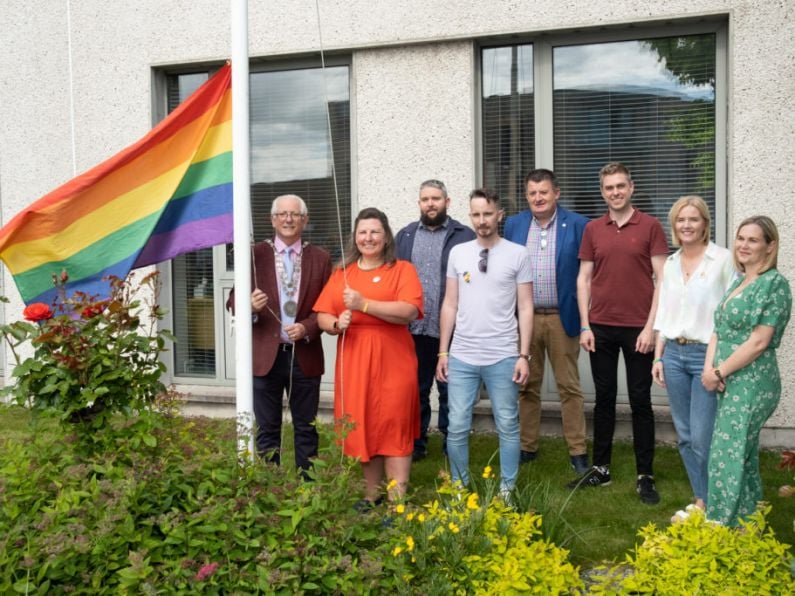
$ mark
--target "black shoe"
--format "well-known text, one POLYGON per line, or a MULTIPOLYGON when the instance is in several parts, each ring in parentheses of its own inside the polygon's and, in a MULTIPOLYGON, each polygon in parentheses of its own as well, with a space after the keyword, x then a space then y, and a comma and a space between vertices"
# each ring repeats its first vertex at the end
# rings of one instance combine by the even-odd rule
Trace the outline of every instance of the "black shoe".
POLYGON ((366 499, 361 499, 354 504, 352 508, 355 512, 363 514, 374 510, 377 506, 381 505, 384 501, 383 497, 379 497, 378 499, 374 501, 366 499))
POLYGON ((412 456, 412 461, 415 462, 421 461, 427 457, 427 448, 421 447, 415 447, 412 456))
POLYGON ((537 452, 533 452, 527 451, 522 450, 520 456, 520 463, 522 464, 534 461, 537 459, 537 452))
POLYGON ((608 469, 603 473, 595 466, 593 466, 583 475, 577 479, 567 484, 565 488, 572 489, 576 489, 580 487, 592 487, 607 486, 611 484, 611 477, 608 469))
POLYGON ((652 476, 643 475, 638 478, 636 491, 644 504, 653 505, 660 503, 660 496, 656 489, 654 480, 652 476))
POLYGON ((588 455, 586 454, 571 456, 570 459, 571 464, 575 472, 579 476, 581 476, 588 472, 590 468, 588 461, 588 455))

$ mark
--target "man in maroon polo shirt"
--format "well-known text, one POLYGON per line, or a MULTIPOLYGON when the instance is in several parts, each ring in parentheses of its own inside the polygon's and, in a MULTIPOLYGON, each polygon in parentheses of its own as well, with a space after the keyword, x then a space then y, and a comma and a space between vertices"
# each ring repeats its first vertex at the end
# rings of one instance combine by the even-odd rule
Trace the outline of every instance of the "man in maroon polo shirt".
POLYGON ((660 499, 653 478, 655 431, 650 392, 651 388, 654 340, 653 324, 658 303, 659 285, 668 248, 664 231, 658 220, 635 209, 631 202, 634 186, 629 170, 621 163, 613 162, 604 166, 600 172, 601 193, 608 207, 607 214, 586 224, 579 254, 581 263, 577 281, 578 303, 581 319, 580 345, 589 352, 596 395, 594 419, 593 467, 585 474, 568 485, 571 489, 583 486, 607 486, 611 481, 609 470, 615 424, 618 356, 623 352, 632 417, 633 439, 637 473, 637 491, 643 503, 656 504, 660 499))

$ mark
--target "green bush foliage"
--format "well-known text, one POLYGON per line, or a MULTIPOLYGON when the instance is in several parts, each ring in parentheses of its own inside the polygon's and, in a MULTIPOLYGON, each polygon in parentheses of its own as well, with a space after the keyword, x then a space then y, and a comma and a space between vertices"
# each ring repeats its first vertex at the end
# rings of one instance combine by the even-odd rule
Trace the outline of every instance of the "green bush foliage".
POLYGON ((765 505, 738 528, 725 527, 706 520, 703 514, 694 511, 687 520, 659 529, 652 523, 638 533, 643 540, 627 558, 626 565, 608 571, 590 591, 596 593, 619 594, 656 594, 660 595, 707 594, 738 595, 793 594, 795 583, 791 574, 789 545, 779 542, 765 520, 771 507, 765 505))
POLYGON ((159 285, 156 273, 148 274, 135 284, 132 276, 126 280, 109 277, 110 296, 104 300, 78 291, 68 297, 64 289, 69 277, 65 271, 59 276, 53 275, 53 282, 60 292, 57 307, 35 302, 24 309, 24 320, 0 326, 2 332, 16 361, 12 374, 16 381, 2 392, 13 397, 16 403, 30 407, 35 411, 57 410, 63 423, 83 425, 80 440, 88 443, 103 436, 92 431, 107 428, 110 418, 119 414, 129 416, 151 405, 166 389, 160 379, 166 367, 159 358, 171 333, 156 326, 165 314, 157 303, 159 285), (28 342, 32 344, 34 355, 24 358, 19 355, 20 346, 28 342))
POLYGON ((342 458, 333 440, 314 467, 315 482, 304 482, 293 470, 238 460, 234 428, 202 419, 186 419, 153 413, 142 414, 154 445, 139 441, 140 425, 115 419, 115 448, 91 454, 73 449, 75 439, 51 424, 46 433, 36 432, 23 441, 0 440, 0 593, 48 594, 53 593, 271 593, 292 594, 304 592, 347 593, 369 591, 381 582, 382 565, 373 554, 382 530, 377 516, 355 514, 351 508, 359 493, 359 467, 342 458))

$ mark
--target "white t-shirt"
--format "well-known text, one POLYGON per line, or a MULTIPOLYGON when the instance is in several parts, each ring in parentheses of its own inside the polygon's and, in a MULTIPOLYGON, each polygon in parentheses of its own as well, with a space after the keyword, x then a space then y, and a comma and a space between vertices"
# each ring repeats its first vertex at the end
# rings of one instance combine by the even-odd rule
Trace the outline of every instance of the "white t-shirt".
POLYGON ((458 306, 454 333, 450 351, 452 356, 472 366, 490 365, 506 358, 518 356, 517 284, 532 283, 532 270, 528 253, 524 246, 500 239, 496 245, 489 249, 485 274, 479 270, 480 254, 484 248, 475 240, 457 245, 451 250, 448 263, 447 277, 458 279, 458 306))

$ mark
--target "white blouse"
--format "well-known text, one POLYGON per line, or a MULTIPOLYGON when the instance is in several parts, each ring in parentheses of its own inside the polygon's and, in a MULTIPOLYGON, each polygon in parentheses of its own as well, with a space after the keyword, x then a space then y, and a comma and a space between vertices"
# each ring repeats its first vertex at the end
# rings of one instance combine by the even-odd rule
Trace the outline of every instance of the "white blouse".
POLYGON ((664 266, 663 277, 654 327, 666 340, 681 337, 707 344, 713 331, 713 312, 736 275, 731 252, 710 242, 699 265, 687 281, 681 267, 681 248, 667 259, 664 266))

